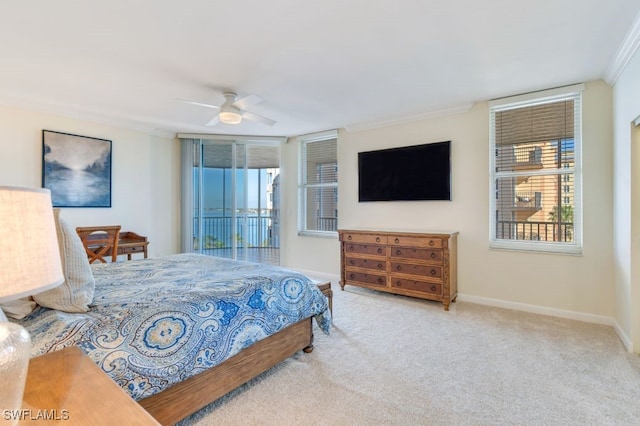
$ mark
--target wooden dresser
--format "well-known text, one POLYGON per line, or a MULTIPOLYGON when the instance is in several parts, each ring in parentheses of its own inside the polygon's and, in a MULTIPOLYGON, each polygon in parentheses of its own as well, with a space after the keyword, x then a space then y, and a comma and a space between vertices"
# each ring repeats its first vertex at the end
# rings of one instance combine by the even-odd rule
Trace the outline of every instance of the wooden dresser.
POLYGON ((343 291, 345 285, 351 285, 408 296, 443 302, 445 311, 449 309, 450 302, 455 301, 457 294, 457 233, 428 233, 367 230, 338 230, 341 247, 341 278, 340 285, 343 291))

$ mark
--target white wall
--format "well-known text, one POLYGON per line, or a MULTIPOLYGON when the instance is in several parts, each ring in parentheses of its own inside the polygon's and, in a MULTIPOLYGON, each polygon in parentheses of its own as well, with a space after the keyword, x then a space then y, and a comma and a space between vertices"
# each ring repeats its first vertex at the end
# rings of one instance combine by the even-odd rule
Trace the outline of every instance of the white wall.
POLYGON ((42 129, 112 140, 112 208, 63 208, 61 214, 73 227, 97 225, 120 224, 123 230, 133 231, 149 238, 149 255, 156 256, 178 252, 179 212, 179 145, 175 139, 150 135, 146 133, 70 118, 12 107, 0 106, 0 185, 41 187, 42 163, 42 129))
POLYGON ((640 115, 640 52, 636 52, 613 87, 614 141, 615 170, 614 177, 614 229, 615 239, 614 252, 615 264, 614 271, 616 302, 616 320, 628 340, 629 346, 633 345, 633 351, 640 354, 640 180, 640 130, 631 123, 640 115))
MULTIPOLYGON (((616 118, 616 233, 615 286, 613 250, 613 169, 611 89, 601 81, 587 83, 583 101, 584 183, 584 255, 570 256, 489 250, 488 245, 488 106, 486 102, 477 103, 471 111, 463 114, 373 130, 354 132, 340 131, 338 149, 339 173, 339 224, 340 228, 359 227, 459 231, 458 276, 461 299, 539 311, 603 322, 613 316, 633 340, 640 341, 639 323, 640 301, 628 302, 632 298, 638 299, 639 285, 632 294, 631 264, 628 235, 630 223, 630 164, 630 127, 630 121, 640 113, 640 83, 634 75, 640 75, 640 61, 637 57, 616 85, 616 110, 624 112, 616 118), (439 141, 452 139, 453 185, 453 202, 357 203, 357 151, 439 141)), ((42 128, 113 140, 113 207, 106 209, 63 209, 63 215, 73 226, 118 223, 127 229, 149 236, 151 256, 179 252, 179 143, 175 139, 56 115, 0 106, 0 185, 18 185, 39 187, 41 183, 42 128)), ((298 141, 294 138, 283 147, 283 192, 282 265, 329 274, 339 274, 339 245, 337 239, 297 236, 297 183, 298 141)), ((640 225, 640 213, 636 211, 634 225, 640 225)), ((640 258, 640 248, 632 253, 640 258)))
MULTIPOLYGON (((607 323, 614 314, 614 299, 612 247, 612 156, 611 89, 603 81, 587 83, 583 98, 584 226, 584 250, 581 256, 489 250, 489 177, 489 112, 487 102, 477 103, 468 113, 366 131, 340 133, 338 146, 339 180, 339 227, 347 229, 351 227, 397 229, 421 231, 459 231, 458 262, 458 289, 463 299, 561 315, 607 323), (439 141, 452 140, 452 202, 401 202, 357 203, 357 153, 361 151, 439 141)), ((322 241, 308 237, 300 237, 292 231, 294 223, 285 237, 287 251, 285 261, 288 266, 328 273, 339 273, 339 246, 337 241, 322 241)), ((286 145, 285 167, 293 167, 298 143, 286 145)), ((292 184, 289 180, 286 194, 291 195, 292 184)))
MULTIPOLYGON (((281 265, 307 271, 312 271, 335 275, 339 274, 339 245, 337 237, 332 238, 304 236, 298 236, 298 161, 300 153, 300 143, 299 138, 290 138, 282 149, 282 162, 281 173, 283 185, 282 204, 281 250, 280 257, 281 265)), ((342 171, 339 159, 338 172, 340 181, 342 178, 342 171)), ((344 132, 340 131, 339 136, 339 144, 344 132)), ((339 209, 339 222, 341 213, 339 209)))

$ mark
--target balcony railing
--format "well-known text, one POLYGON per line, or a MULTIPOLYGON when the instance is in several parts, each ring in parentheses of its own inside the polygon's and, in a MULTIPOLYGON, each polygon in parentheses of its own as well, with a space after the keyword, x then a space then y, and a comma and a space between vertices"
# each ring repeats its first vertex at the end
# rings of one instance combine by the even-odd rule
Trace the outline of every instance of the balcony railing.
MULTIPOLYGON (((268 216, 249 216, 245 218, 239 218, 235 229, 233 229, 232 222, 232 218, 227 216, 217 217, 203 217, 202 222, 203 249, 224 249, 231 248, 233 239, 236 238, 236 246, 247 248, 251 247, 272 248, 279 248, 278 229, 274 229, 278 224, 278 218, 270 215, 268 216), (246 227, 243 225, 246 219, 246 227)), ((195 248, 199 248, 198 234, 199 236, 198 218, 194 218, 193 224, 195 248)))
POLYGON ((317 230, 320 231, 337 231, 337 218, 335 217, 318 217, 317 220, 317 230))
POLYGON ((524 221, 497 221, 496 232, 496 237, 500 239, 513 240, 543 241, 554 242, 573 242, 574 230, 574 224, 571 222, 562 222, 524 221))

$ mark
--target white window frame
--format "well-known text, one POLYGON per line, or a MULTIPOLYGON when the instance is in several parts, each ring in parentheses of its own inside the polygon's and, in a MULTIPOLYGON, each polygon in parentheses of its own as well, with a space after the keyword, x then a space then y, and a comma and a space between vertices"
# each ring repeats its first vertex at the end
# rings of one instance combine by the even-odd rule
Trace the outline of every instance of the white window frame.
POLYGON ((490 113, 489 176, 489 195, 490 199, 489 226, 489 247, 493 249, 518 250, 523 251, 556 253, 578 255, 582 254, 582 241, 583 235, 582 220, 582 93, 585 87, 584 83, 570 86, 506 98, 499 99, 489 102, 490 113), (501 239, 496 238, 496 178, 501 177, 508 177, 510 172, 496 172, 495 143, 495 112, 559 101, 573 99, 577 104, 574 120, 574 166, 573 170, 574 180, 574 237, 572 242, 555 242, 501 239))
MULTIPOLYGON (((299 140, 299 166, 298 191, 299 195, 298 200, 298 235, 321 237, 337 238, 337 231, 329 231, 313 230, 307 229, 307 224, 306 222, 308 205, 307 194, 307 189, 313 187, 321 188, 332 187, 338 188, 338 180, 334 183, 307 184, 307 176, 306 172, 307 158, 307 147, 309 144, 333 139, 338 139, 338 130, 332 130, 301 136, 299 140)), ((336 153, 336 165, 337 163, 337 151, 336 153)))

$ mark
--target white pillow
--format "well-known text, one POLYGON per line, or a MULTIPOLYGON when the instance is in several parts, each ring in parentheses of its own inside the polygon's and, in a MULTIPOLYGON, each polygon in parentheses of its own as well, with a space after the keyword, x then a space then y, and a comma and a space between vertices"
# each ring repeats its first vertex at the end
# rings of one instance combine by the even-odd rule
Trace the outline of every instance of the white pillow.
POLYGON ((27 297, 5 302, 0 305, 0 313, 4 312, 0 317, 0 322, 2 322, 2 316, 6 322, 6 316, 15 319, 22 319, 34 310, 36 306, 36 304, 31 297, 27 297))
POLYGON ((85 312, 89 309, 88 305, 92 302, 95 288, 95 282, 85 249, 75 230, 69 226, 67 222, 60 218, 60 209, 54 209, 54 215, 62 265, 65 280, 63 284, 53 289, 33 295, 34 300, 42 306, 67 312, 85 312))

